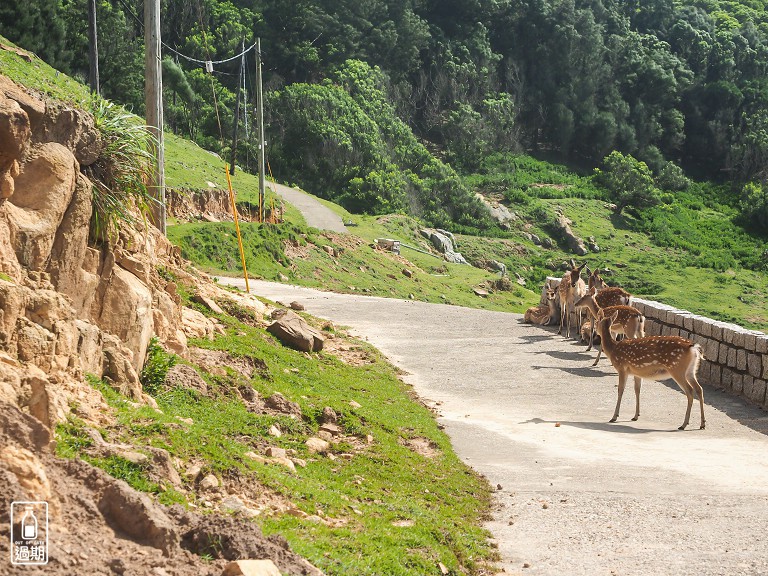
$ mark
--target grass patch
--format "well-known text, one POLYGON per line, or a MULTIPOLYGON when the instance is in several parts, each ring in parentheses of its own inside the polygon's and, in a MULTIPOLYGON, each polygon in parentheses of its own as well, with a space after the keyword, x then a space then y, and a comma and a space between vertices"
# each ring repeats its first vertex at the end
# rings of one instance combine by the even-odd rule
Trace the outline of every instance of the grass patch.
POLYGON ((32 53, 19 49, 16 45, 0 35, 0 43, 13 49, 0 49, 0 71, 6 76, 26 87, 40 92, 45 95, 63 102, 67 102, 86 110, 90 109, 91 96, 88 87, 51 67, 32 53))
MULTIPOLYGON (((193 341, 194 345, 248 358, 261 367, 250 380, 230 370, 226 375, 202 373, 210 388, 208 397, 182 388, 160 389, 156 396, 160 411, 134 405, 99 381, 90 380, 116 411, 116 422, 101 431, 108 441, 159 447, 185 462, 203 462, 203 471, 243 486, 264 485, 310 515, 320 514, 339 521, 331 526, 287 515, 261 516, 259 522, 266 533, 280 533, 288 539, 292 548, 329 574, 386 574, 419 575, 433 572, 439 561, 456 573, 477 574, 495 555, 480 524, 490 505, 491 488, 456 457, 446 436, 439 430, 431 412, 414 400, 412 389, 398 378, 397 371, 366 343, 355 341, 353 345, 365 348, 371 364, 351 367, 329 353, 303 354, 278 344, 264 329, 246 325, 228 316, 219 316, 228 329, 212 341, 193 341), (248 412, 234 388, 251 385, 263 398, 278 392, 301 407, 302 418, 248 412), (318 431, 320 414, 327 405, 336 411, 348 437, 331 448, 335 459, 310 453, 304 442, 318 431), (263 454, 267 446, 279 446, 308 463, 292 472, 283 466, 259 464, 244 455, 248 450, 263 454), (418 454, 405 444, 413 438, 426 438, 438 453, 432 458, 418 454), (269 435, 269 428, 276 423, 284 433, 279 439, 269 435), (192 425, 181 423, 178 418, 192 418, 192 425), (352 408, 353 399, 363 407, 352 408)), ((92 459, 88 460, 139 489, 171 502, 177 493, 162 490, 147 479, 146 469, 121 459, 92 459)), ((57 428, 59 456, 80 458, 91 443, 80 422, 73 419, 57 428)))

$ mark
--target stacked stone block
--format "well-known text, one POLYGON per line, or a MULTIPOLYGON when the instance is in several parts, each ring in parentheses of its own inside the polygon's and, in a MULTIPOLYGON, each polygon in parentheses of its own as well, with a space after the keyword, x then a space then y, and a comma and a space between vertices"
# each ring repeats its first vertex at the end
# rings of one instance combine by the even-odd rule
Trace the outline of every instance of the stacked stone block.
POLYGON ((699 381, 744 397, 758 405, 768 409, 768 398, 766 394, 768 378, 768 335, 762 332, 749 330, 738 325, 714 320, 657 302, 633 297, 632 304, 646 316, 646 335, 676 335, 688 338, 701 345, 705 358, 700 367, 698 375, 699 381))

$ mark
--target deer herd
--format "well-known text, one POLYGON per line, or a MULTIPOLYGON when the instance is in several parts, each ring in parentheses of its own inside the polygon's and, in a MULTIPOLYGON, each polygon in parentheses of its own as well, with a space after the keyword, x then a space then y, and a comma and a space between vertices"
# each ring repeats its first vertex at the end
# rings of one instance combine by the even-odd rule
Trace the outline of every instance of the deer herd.
POLYGON ((565 337, 570 337, 572 316, 576 316, 575 332, 589 344, 586 351, 590 351, 599 337, 600 349, 593 366, 597 365, 603 352, 617 371, 619 377, 617 402, 611 422, 617 421, 624 389, 629 376, 633 376, 636 405, 633 421, 638 420, 640 412, 640 392, 642 377, 657 380, 672 378, 687 396, 687 407, 685 418, 679 429, 683 430, 688 426, 694 397, 698 397, 701 413, 700 428, 705 429, 703 390, 696 377, 698 366, 703 357, 700 346, 685 338, 674 336, 645 336, 645 317, 638 309, 630 305, 631 295, 621 287, 608 287, 597 270, 591 273, 586 265, 577 266, 571 259, 571 267, 556 286, 547 281, 545 288, 546 303, 530 308, 525 313, 523 321, 547 326, 559 319, 559 335, 565 330, 565 337), (585 267, 588 278, 587 284, 580 276, 585 267), (589 318, 582 322, 582 313, 585 309, 589 318))

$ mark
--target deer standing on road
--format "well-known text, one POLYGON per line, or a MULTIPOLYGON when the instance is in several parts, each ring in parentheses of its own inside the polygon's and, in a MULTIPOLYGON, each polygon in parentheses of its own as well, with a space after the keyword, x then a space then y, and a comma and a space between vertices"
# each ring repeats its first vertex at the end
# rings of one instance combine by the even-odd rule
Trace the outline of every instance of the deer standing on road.
POLYGON ((613 337, 611 327, 618 317, 618 311, 609 316, 601 315, 598 322, 598 332, 601 338, 602 348, 618 373, 619 378, 617 403, 614 414, 610 422, 615 422, 618 417, 623 393, 629 376, 633 375, 636 400, 636 410, 632 421, 638 420, 640 412, 640 391, 642 378, 661 379, 672 378, 687 396, 687 408, 684 421, 678 430, 683 430, 688 426, 694 395, 698 396, 700 402, 701 418, 701 429, 705 429, 705 421, 703 399, 703 389, 696 378, 696 374, 700 361, 703 357, 700 346, 687 339, 676 336, 651 336, 634 339, 627 339, 617 342, 613 337))
MULTIPOLYGON (((630 305, 630 300, 631 296, 627 291, 620 287, 611 287, 607 285, 599 274, 599 268, 590 273, 588 266, 587 271, 589 276, 588 283, 588 289, 595 288, 596 292, 595 296, 595 300, 599 307, 603 308, 611 306, 630 305)), ((582 340, 590 342, 586 352, 590 351, 595 341, 596 327, 596 317, 593 316, 591 323, 591 335, 588 337, 582 335, 582 340)))
MULTIPOLYGON (((576 309, 587 308, 592 316, 593 320, 593 327, 597 324, 596 320, 602 316, 609 316, 615 312, 617 314, 617 318, 611 326, 611 331, 614 335, 618 335, 622 334, 628 338, 637 338, 645 336, 644 329, 645 317, 640 311, 633 307, 624 305, 601 307, 596 300, 597 293, 594 285, 586 295, 585 295, 574 304, 576 309)), ((597 365, 601 356, 602 350, 602 345, 593 366, 597 365)), ((591 341, 587 351, 591 349, 591 341)))
POLYGON ((542 325, 548 325, 557 314, 556 301, 557 293, 547 282, 546 287, 546 297, 547 303, 528 308, 524 315, 524 322, 542 325))
MULTIPOLYGON (((579 267, 576 267, 575 262, 571 259, 571 269, 564 274, 558 287, 558 292, 560 300, 560 327, 557 334, 562 334, 563 323, 566 322, 566 337, 570 337, 570 327, 571 323, 570 312, 574 310, 574 302, 585 294, 586 290, 586 285, 580 276, 582 269, 586 266, 586 262, 579 267)), ((581 313, 579 310, 576 331, 579 332, 581 324, 581 313)))

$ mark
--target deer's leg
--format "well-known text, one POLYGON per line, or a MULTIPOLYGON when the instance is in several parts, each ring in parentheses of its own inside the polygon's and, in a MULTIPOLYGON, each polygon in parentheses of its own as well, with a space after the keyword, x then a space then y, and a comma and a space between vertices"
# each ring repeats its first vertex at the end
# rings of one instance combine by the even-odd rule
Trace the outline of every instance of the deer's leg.
POLYGON ((596 359, 592 365, 593 366, 597 366, 598 363, 601 357, 602 349, 602 342, 600 346, 598 349, 598 354, 596 359))
MULTIPOLYGON (((683 391, 686 395, 687 399, 687 406, 685 418, 683 424, 677 429, 684 430, 688 426, 689 422, 690 416, 693 400, 693 388, 688 382, 685 373, 680 380, 676 376, 674 379, 678 385, 683 391)), ((703 403, 702 408, 703 410, 703 403)))
POLYGON ((594 315, 593 316, 590 311, 588 314, 591 319, 591 331, 589 343, 588 347, 585 352, 588 352, 592 349, 596 330, 596 319, 594 315))
POLYGON ((622 398, 626 383, 627 377, 627 373, 619 372, 618 396, 614 414, 610 422, 616 422, 618 417, 622 398))
POLYGON ((704 405, 703 404, 703 389, 696 377, 695 373, 692 371, 687 374, 688 385, 689 384, 695 394, 698 398, 700 402, 701 420, 700 429, 705 429, 704 405))
POLYGON ((638 376, 634 376, 634 388, 636 399, 636 409, 634 417, 633 416, 632 421, 637 421, 639 417, 640 413, 640 392, 642 379, 638 376))
POLYGON ((561 300, 560 309, 560 322, 559 329, 557 333, 558 334, 562 334, 563 325, 564 321, 564 315, 565 315, 564 311, 566 307, 561 300))

